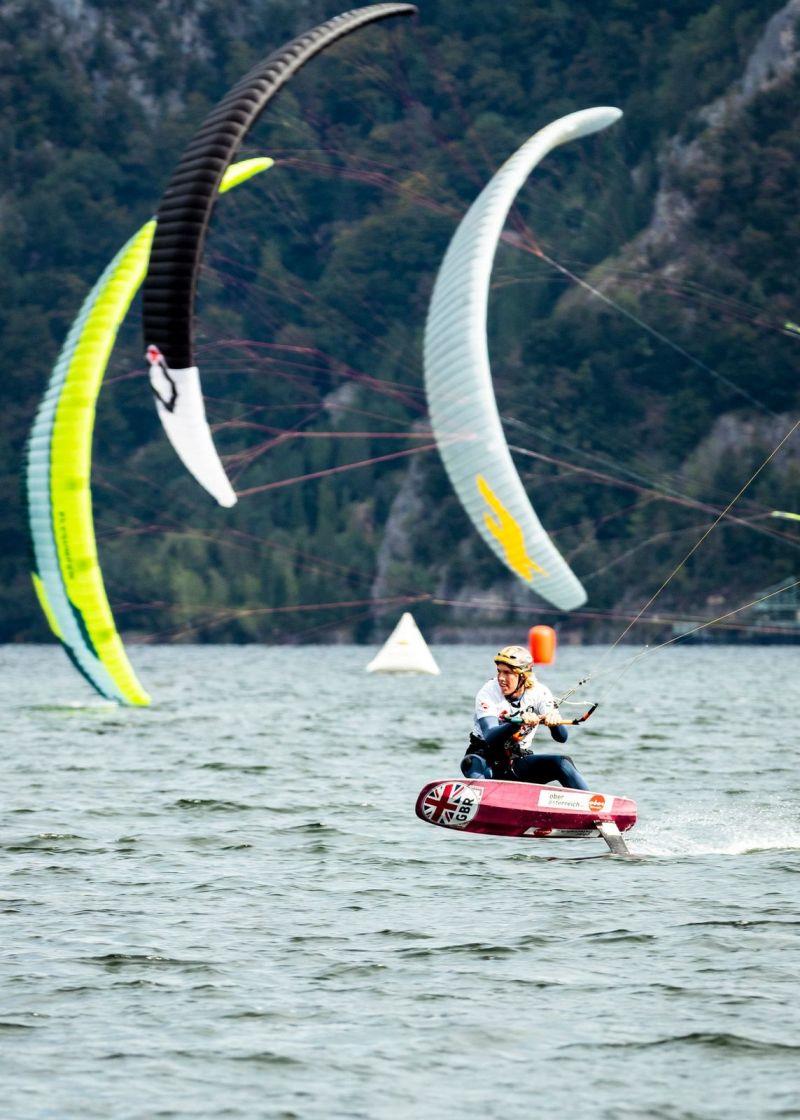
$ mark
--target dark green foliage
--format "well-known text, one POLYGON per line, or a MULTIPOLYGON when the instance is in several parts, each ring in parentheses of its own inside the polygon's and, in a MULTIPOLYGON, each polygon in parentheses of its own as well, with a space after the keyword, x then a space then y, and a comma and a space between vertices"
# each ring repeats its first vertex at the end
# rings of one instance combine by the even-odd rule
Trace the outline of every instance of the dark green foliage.
MULTIPOLYGON (((277 168, 221 200, 215 214, 198 295, 198 345, 208 410, 239 491, 257 490, 230 513, 217 510, 183 472, 162 435, 143 378, 136 307, 119 341, 99 405, 93 475, 99 547, 113 608, 127 632, 204 641, 368 639, 383 608, 368 603, 377 586, 385 597, 428 593, 458 601, 485 590, 507 597, 513 586, 469 525, 434 453, 377 462, 351 471, 322 472, 409 449, 426 440, 388 438, 425 430, 421 345, 428 299, 439 262, 457 222, 494 169, 533 131, 564 112, 604 103, 622 106, 626 118, 609 133, 554 152, 520 196, 496 261, 489 327, 498 400, 511 443, 559 462, 516 456, 538 512, 601 611, 641 606, 697 539, 714 514, 640 492, 655 485, 721 509, 771 448, 760 435, 738 453, 692 457, 722 414, 759 415, 797 410, 796 338, 780 332, 783 321, 800 319, 797 82, 787 78, 756 98, 732 124, 710 132, 696 111, 730 91, 778 4, 764 0, 580 2, 424 0, 418 25, 372 28, 318 59, 282 91, 241 154, 274 154, 277 168), (666 142, 677 136, 683 146, 698 138, 702 154, 672 176, 693 210, 672 258, 628 266, 623 247, 650 223, 666 142), (589 275, 628 315, 580 293, 566 276, 536 255, 539 248, 577 276, 589 275), (384 533, 391 514, 405 544, 387 552, 384 533), (285 608, 363 601, 365 605, 288 613, 285 608)), ((19 475, 24 440, 60 344, 86 293, 112 255, 153 210, 174 161, 212 104, 260 57, 340 7, 332 1, 176 4, 104 2, 73 23, 52 0, 29 0, 0 14, 0 144, 6 175, 0 213, 0 319, 4 351, 0 639, 44 638, 47 632, 28 584, 19 475)), ((715 533, 671 584, 662 606, 699 612, 714 593, 734 604, 795 569, 792 542, 729 525, 715 533)), ((749 511, 797 507, 798 458, 789 454, 747 494, 749 511)), ((456 618, 449 609, 424 603, 413 608, 423 627, 456 618)))

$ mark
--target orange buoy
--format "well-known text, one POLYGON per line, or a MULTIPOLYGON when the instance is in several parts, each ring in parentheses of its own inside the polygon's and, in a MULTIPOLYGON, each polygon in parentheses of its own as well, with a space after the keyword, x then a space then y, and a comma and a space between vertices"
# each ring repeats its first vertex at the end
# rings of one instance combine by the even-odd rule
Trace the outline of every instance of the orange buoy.
POLYGON ((545 625, 536 625, 529 630, 528 640, 530 653, 535 664, 550 664, 554 661, 556 648, 556 632, 552 627, 545 625))

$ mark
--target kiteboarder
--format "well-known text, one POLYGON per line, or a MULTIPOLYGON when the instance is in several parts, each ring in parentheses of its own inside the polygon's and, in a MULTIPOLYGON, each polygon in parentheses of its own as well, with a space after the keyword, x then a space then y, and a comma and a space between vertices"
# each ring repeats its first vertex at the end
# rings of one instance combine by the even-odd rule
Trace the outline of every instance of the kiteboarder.
POLYGON ((478 691, 475 702, 475 718, 467 752, 461 762, 462 773, 469 778, 513 780, 544 784, 554 780, 566 787, 588 790, 588 786, 570 758, 560 754, 534 754, 530 745, 540 723, 549 728, 552 738, 563 745, 568 736, 551 690, 535 677, 530 653, 523 646, 506 646, 495 655, 496 675, 478 691))

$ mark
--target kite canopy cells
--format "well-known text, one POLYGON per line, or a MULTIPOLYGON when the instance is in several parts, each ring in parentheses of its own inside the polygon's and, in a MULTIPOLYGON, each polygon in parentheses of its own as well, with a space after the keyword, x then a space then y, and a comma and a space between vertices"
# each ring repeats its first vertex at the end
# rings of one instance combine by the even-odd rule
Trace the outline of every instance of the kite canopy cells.
MULTIPOLYGON (((147 705, 151 701, 132 668, 115 625, 98 561, 90 492, 92 439, 97 399, 117 332, 145 275, 156 222, 151 219, 127 242, 103 273, 87 297, 65 340, 31 430, 27 447, 26 484, 29 522, 35 567, 32 577, 36 593, 51 629, 78 670, 103 697, 130 705, 147 705)), ((220 194, 272 165, 272 159, 246 160, 230 167, 220 186, 220 194)))
POLYGON ((606 128, 621 116, 620 109, 600 107, 577 112, 556 120, 529 139, 498 171, 471 206, 453 236, 437 276, 426 323, 424 360, 426 393, 431 424, 446 471, 462 505, 481 536, 502 562, 535 592, 560 609, 575 609, 587 601, 584 589, 550 540, 532 507, 514 465, 503 432, 492 385, 486 330, 490 278, 495 253, 507 214, 519 190, 540 160, 557 146, 606 128))
POLYGON ((128 660, 112 616, 98 563, 90 494, 91 448, 96 402, 106 365, 119 327, 144 276, 155 223, 151 220, 131 238, 108 266, 87 297, 58 357, 30 434, 27 451, 26 480, 29 522, 35 565, 32 577, 37 596, 51 629, 79 671, 103 697, 134 705, 147 705, 150 701, 128 660))
POLYGON ((238 500, 219 460, 206 420, 198 369, 194 360, 193 321, 196 284, 207 229, 220 181, 245 137, 274 95, 303 65, 334 42, 364 26, 390 17, 413 15, 418 9, 408 3, 382 3, 348 11, 295 38, 260 62, 232 88, 207 117, 186 148, 168 184, 158 209, 157 224, 143 296, 143 333, 159 417, 176 452, 197 481, 223 506, 232 506, 238 500))

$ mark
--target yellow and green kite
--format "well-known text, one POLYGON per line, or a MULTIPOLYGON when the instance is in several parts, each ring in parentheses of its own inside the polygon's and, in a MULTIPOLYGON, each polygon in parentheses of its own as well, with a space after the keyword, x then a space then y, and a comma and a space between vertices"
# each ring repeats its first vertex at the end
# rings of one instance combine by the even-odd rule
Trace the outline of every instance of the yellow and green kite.
MULTIPOLYGON (((27 446, 26 480, 29 520, 35 566, 32 577, 37 596, 51 629, 78 670, 102 696, 129 705, 147 705, 151 702, 129 661, 110 608, 98 560, 91 503, 91 455, 96 403, 107 364, 120 326, 146 274, 156 221, 148 221, 120 250, 89 293, 63 345, 35 419, 27 446)), ((245 160, 230 167, 219 188, 221 193, 273 165, 270 158, 245 160)))

